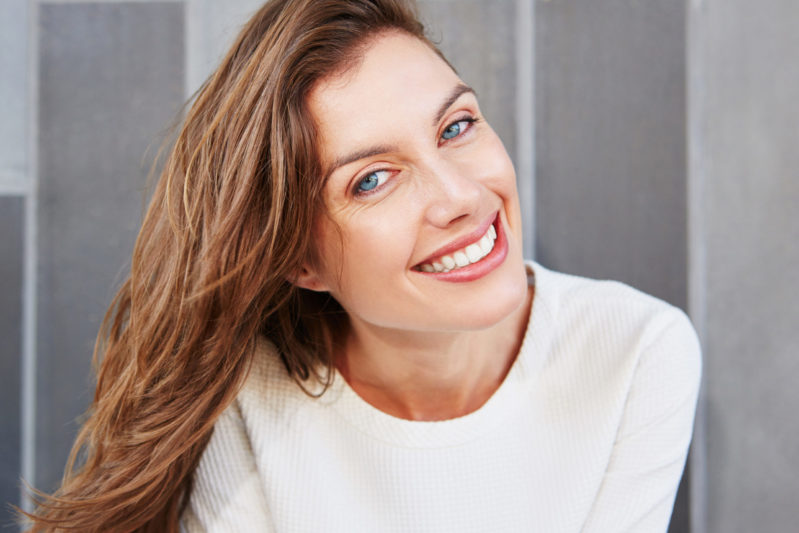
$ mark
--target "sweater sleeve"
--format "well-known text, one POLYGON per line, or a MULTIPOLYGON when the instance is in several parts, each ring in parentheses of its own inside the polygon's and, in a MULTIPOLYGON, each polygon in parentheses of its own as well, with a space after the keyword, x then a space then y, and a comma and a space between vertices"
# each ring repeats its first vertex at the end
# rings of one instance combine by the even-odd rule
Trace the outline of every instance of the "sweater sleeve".
POLYGON ((220 417, 215 424, 213 434, 194 473, 193 486, 189 502, 181 518, 181 531, 187 533, 238 533, 246 531, 270 532, 274 530, 268 510, 264 493, 244 423, 237 402, 233 403, 220 417))
POLYGON ((683 312, 672 308, 653 340, 647 343, 640 357, 626 401, 618 433, 600 489, 584 527, 583 532, 666 532, 691 437, 701 372, 700 346, 692 325, 683 312))

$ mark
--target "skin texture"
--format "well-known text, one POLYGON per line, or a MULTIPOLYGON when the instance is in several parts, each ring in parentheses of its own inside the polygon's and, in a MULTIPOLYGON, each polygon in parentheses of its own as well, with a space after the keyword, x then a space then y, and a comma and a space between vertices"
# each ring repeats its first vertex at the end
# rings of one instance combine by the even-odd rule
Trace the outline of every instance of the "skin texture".
POLYGON ((319 220, 315 238, 320 261, 305 265, 296 282, 302 287, 331 293, 348 313, 351 328, 337 366, 354 390, 379 409, 402 418, 430 420, 453 418, 478 409, 498 387, 513 362, 523 334, 531 302, 522 259, 521 220, 513 166, 501 142, 480 113, 476 97, 444 61, 422 42, 401 33, 387 32, 373 38, 360 62, 346 71, 321 81, 310 94, 309 105, 320 132, 322 160, 328 170, 325 192, 328 214, 319 220), (435 275, 422 272, 416 267, 443 248, 483 229, 494 219, 507 244, 489 261, 472 267, 473 276, 435 275))

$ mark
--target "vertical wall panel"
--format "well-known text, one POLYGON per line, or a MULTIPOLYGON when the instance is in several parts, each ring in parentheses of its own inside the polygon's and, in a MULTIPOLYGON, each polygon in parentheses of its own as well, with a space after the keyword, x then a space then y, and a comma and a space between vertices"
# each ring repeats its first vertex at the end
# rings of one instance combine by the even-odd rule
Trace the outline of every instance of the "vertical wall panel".
POLYGON ((22 290, 23 268, 24 199, 19 197, 0 197, 0 470, 0 531, 12 531, 13 517, 5 504, 10 503, 19 504, 20 450, 20 399, 22 312, 22 290))
MULTIPOLYGON (((682 2, 614 0, 537 1, 535 19, 536 177, 536 258, 545 265, 574 274, 621 280, 683 308, 687 302, 687 248, 685 51, 686 19, 682 2)), ((687 531, 689 526, 688 501, 688 474, 684 476, 675 506, 670 531, 687 531)))
POLYGON ((685 92, 685 16, 682 2, 614 0, 537 2, 536 25, 536 50, 537 258, 547 265, 570 272, 597 277, 619 279, 683 307, 686 301, 685 92))
POLYGON ((2 108, 2 119, 0 119, 0 187, 4 176, 21 176, 26 168, 27 146, 27 125, 28 102, 27 85, 28 75, 27 71, 28 29, 28 0, 3 0, 0 4, 0 71, 2 78, 0 82, 0 104, 2 108))
POLYGON ((798 34, 799 4, 793 0, 775 0, 753 3, 740 0, 707 0, 691 12, 701 33, 695 51, 702 72, 703 92, 695 95, 702 111, 699 145, 703 148, 698 178, 704 181, 703 210, 707 267, 706 288, 707 503, 708 532, 716 533, 796 531, 798 519, 799 468, 799 387, 799 301, 796 297, 799 280, 799 111, 796 98, 799 89, 798 34))
POLYGON ((516 116, 513 105, 516 97, 515 28, 515 3, 507 0, 424 0, 419 2, 423 19, 430 35, 457 70, 461 78, 477 92, 481 110, 502 140, 510 156, 515 160, 516 136, 516 116))
POLYGON ((91 397, 92 385, 89 372, 93 342, 102 316, 124 275, 141 218, 144 186, 150 159, 144 156, 149 145, 153 156, 161 132, 175 118, 183 99, 183 5, 175 2, 133 3, 89 3, 43 4, 40 9, 39 176, 39 218, 37 436, 36 483, 47 490, 59 479, 77 427, 75 418, 84 411, 91 397))

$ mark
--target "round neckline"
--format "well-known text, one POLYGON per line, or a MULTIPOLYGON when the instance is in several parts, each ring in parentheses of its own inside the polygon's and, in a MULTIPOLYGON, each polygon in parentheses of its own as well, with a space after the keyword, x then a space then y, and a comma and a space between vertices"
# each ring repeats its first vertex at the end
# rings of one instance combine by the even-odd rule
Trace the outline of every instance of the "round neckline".
POLYGON ((475 411, 459 417, 437 421, 420 421, 404 419, 389 414, 373 406, 357 394, 337 370, 334 376, 333 383, 325 395, 329 398, 330 406, 337 414, 357 430, 385 443, 400 447, 429 448, 453 446, 473 440, 489 432, 500 424, 517 409, 523 406, 530 389, 530 381, 538 374, 545 352, 544 347, 547 343, 546 335, 552 328, 546 326, 551 322, 553 310, 546 300, 546 283, 542 283, 542 278, 546 278, 546 270, 530 260, 525 265, 528 275, 528 284, 535 287, 530 314, 520 348, 515 360, 501 384, 485 403, 475 411))

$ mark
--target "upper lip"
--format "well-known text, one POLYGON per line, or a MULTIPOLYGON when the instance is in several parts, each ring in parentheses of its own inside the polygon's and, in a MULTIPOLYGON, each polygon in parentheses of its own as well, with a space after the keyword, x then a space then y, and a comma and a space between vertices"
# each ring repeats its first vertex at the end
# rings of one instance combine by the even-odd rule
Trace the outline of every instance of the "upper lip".
POLYGON ((428 263, 443 256, 462 249, 471 244, 478 242, 498 217, 498 211, 469 233, 460 237, 441 247, 431 254, 425 259, 418 263, 417 265, 428 263))

